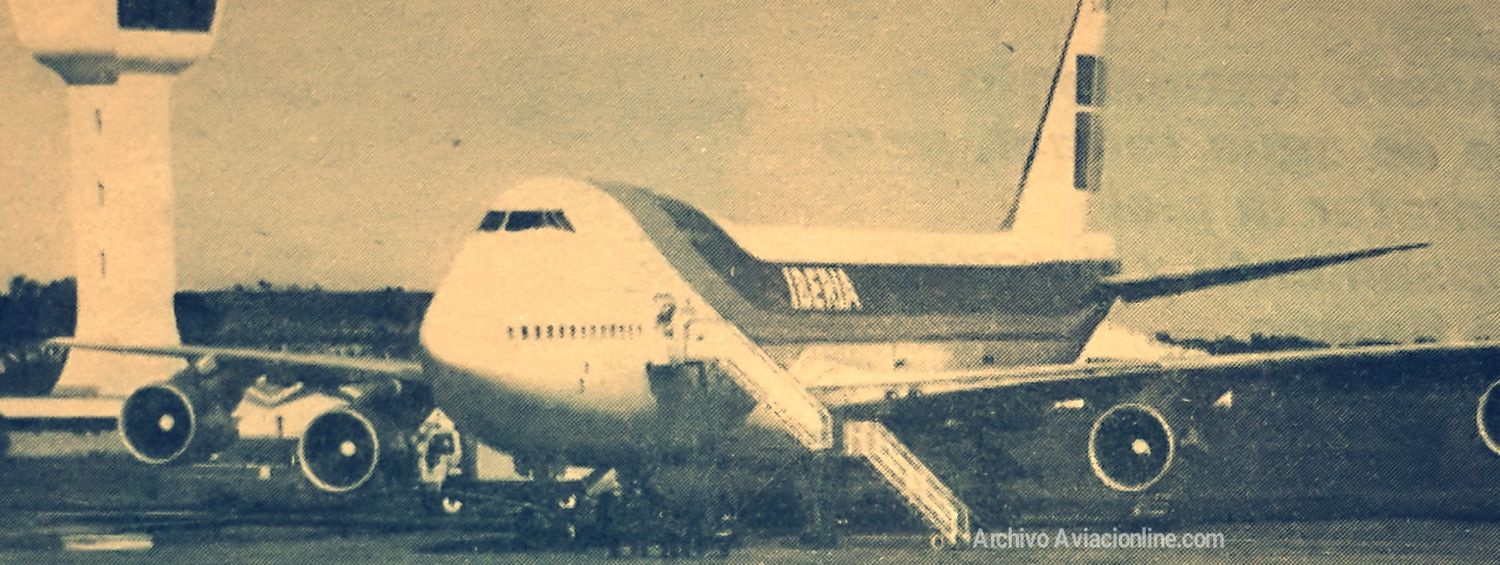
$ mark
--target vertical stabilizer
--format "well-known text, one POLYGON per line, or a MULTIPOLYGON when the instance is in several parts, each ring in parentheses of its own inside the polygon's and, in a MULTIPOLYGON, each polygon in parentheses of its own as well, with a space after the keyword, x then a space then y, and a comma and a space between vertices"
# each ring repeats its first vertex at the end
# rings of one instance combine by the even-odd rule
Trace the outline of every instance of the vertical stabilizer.
POLYGON ((1104 65, 1101 52, 1107 20, 1108 0, 1079 0, 1043 109, 1043 113, 1022 173, 1015 202, 1002 227, 1020 233, 1052 238, 1078 236, 1086 231, 1089 197, 1100 188, 1103 140, 1099 110, 1104 102, 1104 65))

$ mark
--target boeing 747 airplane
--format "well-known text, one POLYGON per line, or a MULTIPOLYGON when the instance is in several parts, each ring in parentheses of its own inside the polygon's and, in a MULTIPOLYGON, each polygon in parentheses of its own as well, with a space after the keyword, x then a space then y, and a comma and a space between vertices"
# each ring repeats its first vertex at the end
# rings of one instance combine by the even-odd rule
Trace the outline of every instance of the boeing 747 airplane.
MULTIPOLYGON (((1013 206, 999 232, 979 234, 914 233, 736 225, 653 190, 616 182, 547 177, 509 187, 474 217, 474 227, 436 292, 420 329, 421 357, 410 362, 184 345, 54 339, 58 347, 184 360, 186 368, 164 380, 142 383, 118 405, 118 428, 129 452, 148 465, 202 461, 240 436, 234 414, 261 374, 304 384, 332 398, 287 433, 297 439, 297 464, 311 485, 333 494, 357 491, 384 475, 418 467, 435 493, 453 492, 455 479, 431 469, 466 442, 437 442, 417 431, 435 407, 451 418, 460 434, 509 453, 629 474, 661 462, 739 453, 792 458, 825 452, 864 458, 933 529, 935 542, 960 543, 972 532, 969 505, 887 427, 890 414, 928 414, 940 423, 951 406, 1024 411, 1071 410, 1081 418, 1057 456, 1086 463, 1092 488, 1125 496, 1148 492, 1176 469, 1186 441, 1206 441, 1184 412, 1245 407, 1252 395, 1234 390, 1237 372, 1294 374, 1351 366, 1463 363, 1493 375, 1500 366, 1500 343, 1440 343, 1239 355, 1091 361, 1080 355, 1112 307, 1422 248, 1414 244, 1156 274, 1123 273, 1111 237, 1087 229, 1088 200, 1101 186, 1105 0, 1081 0, 1068 32, 1013 206), (1187 406, 1157 392, 1168 386, 1206 391, 1208 401, 1187 406), (1035 399, 1036 407, 1020 407, 1006 398, 1035 399)), ((1500 411, 1489 402, 1493 385, 1457 379, 1451 385, 1479 401, 1454 410, 1471 423, 1473 449, 1500 472, 1500 447, 1490 435, 1500 411)), ((58 399, 6 399, 0 412, 15 419, 65 417, 42 406, 58 399)))

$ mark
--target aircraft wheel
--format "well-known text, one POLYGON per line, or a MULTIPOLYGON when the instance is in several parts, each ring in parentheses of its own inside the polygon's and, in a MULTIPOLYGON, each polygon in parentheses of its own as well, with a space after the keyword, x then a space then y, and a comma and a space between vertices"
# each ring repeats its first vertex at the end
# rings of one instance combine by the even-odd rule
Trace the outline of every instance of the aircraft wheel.
POLYGON ((938 532, 933 532, 929 538, 929 547, 935 551, 940 551, 950 549, 954 547, 954 544, 950 543, 942 533, 938 532))
POLYGON ((11 448, 10 426, 8 421, 2 416, 0 416, 0 459, 8 458, 10 446, 11 448))
POLYGON ((423 505, 431 514, 442 516, 457 516, 468 512, 468 505, 462 496, 450 491, 423 493, 423 505))

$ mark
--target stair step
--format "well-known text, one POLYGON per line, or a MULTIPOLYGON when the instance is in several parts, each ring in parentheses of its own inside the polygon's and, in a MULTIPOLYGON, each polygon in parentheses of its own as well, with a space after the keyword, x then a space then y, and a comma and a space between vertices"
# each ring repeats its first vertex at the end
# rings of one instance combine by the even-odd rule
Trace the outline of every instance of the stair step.
POLYGON ((954 544, 967 540, 971 533, 971 509, 882 423, 873 421, 848 421, 844 423, 845 454, 865 458, 883 479, 895 489, 902 497, 947 543, 954 544))

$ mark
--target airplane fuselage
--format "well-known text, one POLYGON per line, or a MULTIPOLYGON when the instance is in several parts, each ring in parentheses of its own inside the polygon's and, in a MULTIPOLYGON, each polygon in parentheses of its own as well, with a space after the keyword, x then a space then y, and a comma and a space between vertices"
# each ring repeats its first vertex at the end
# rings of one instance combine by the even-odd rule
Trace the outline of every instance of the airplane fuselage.
POLYGON ((429 308, 421 331, 426 367, 441 406, 463 426, 500 450, 561 452, 577 462, 623 456, 661 442, 667 426, 647 369, 690 359, 713 358, 712 352, 698 351, 698 334, 728 331, 742 347, 759 349, 801 379, 814 379, 821 369, 935 370, 1073 362, 1114 299, 1098 291, 1098 281, 1119 271, 1115 259, 1010 260, 968 265, 944 259, 945 249, 931 249, 932 262, 780 262, 754 256, 711 218, 687 204, 635 187, 549 178, 505 190, 465 244, 429 308))

